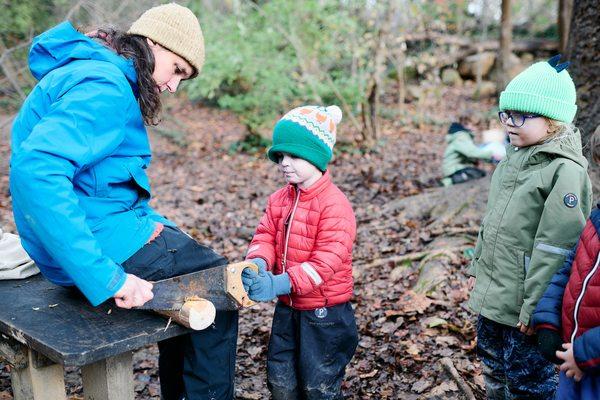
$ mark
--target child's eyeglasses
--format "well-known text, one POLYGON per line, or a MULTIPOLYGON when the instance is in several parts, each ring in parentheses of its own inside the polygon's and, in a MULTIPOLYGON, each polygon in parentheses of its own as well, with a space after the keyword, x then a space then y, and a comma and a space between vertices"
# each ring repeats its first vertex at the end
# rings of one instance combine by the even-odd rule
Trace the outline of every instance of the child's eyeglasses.
POLYGON ((517 112, 511 112, 501 111, 497 114, 501 123, 506 125, 510 119, 512 125, 516 127, 520 127, 524 125, 524 124, 527 119, 538 118, 541 116, 537 114, 525 114, 517 112))

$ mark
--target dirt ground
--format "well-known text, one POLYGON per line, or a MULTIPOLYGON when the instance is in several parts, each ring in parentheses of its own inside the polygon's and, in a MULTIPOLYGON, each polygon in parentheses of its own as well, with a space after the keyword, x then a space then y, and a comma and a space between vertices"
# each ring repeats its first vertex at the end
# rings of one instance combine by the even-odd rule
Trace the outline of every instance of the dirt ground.
MULTIPOLYGON (((494 105, 493 99, 474 101, 469 95, 471 88, 445 88, 418 104, 406 104, 403 119, 392 115, 383 121, 381 139, 369 153, 352 146, 340 145, 345 151, 337 155, 330 169, 334 180, 347 195, 354 207, 359 227, 354 255, 355 295, 354 301, 361 342, 348 369, 343 387, 348 399, 459 399, 463 396, 457 384, 442 368, 439 360, 448 356, 463 380, 467 382, 478 397, 482 399, 480 367, 474 356, 474 318, 466 309, 467 292, 465 271, 468 260, 459 253, 448 266, 450 272, 441 284, 426 296, 411 290, 418 276, 419 261, 373 263, 378 260, 421 251, 436 237, 427 228, 432 222, 431 216, 409 219, 395 212, 385 213, 385 205, 400 198, 436 190, 436 181, 440 176, 446 128, 462 110, 468 110, 481 121, 474 128, 485 128, 494 105)), ((153 205, 201 242, 211 246, 232 260, 242 259, 265 205, 267 196, 283 184, 274 165, 264 157, 264 150, 258 153, 243 153, 231 147, 244 136, 244 128, 232 114, 179 99, 168 106, 164 127, 150 132, 154 157, 149 171, 153 189, 153 205)), ((274 302, 241 311, 239 325, 238 360, 236 375, 236 395, 238 399, 267 399, 265 357, 274 302)), ((137 399, 159 399, 156 345, 135 352, 135 389, 137 399)), ((6 231, 14 231, 8 187, 8 167, 9 147, 7 131, 0 134, 0 224, 6 231)), ((67 378, 69 399, 82 399, 81 381, 77 370, 68 370, 67 378)), ((0 399, 11 399, 8 365, 0 364, 0 399)), ((340 141, 345 141, 343 122, 338 133, 340 141)), ((470 221, 469 226, 476 228, 479 221, 470 221)))

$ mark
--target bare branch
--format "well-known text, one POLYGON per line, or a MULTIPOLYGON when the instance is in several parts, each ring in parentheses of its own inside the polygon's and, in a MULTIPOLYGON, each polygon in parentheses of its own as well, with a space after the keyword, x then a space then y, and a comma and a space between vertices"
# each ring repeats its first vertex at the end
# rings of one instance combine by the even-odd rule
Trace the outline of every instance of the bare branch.
MULTIPOLYGON (((15 68, 13 64, 9 58, 4 58, 0 64, 0 65, 6 78, 10 83, 13 88, 23 101, 26 97, 22 89, 17 80, 17 73, 15 68)), ((5 52, 6 48, 4 43, 0 37, 0 51, 5 52)))

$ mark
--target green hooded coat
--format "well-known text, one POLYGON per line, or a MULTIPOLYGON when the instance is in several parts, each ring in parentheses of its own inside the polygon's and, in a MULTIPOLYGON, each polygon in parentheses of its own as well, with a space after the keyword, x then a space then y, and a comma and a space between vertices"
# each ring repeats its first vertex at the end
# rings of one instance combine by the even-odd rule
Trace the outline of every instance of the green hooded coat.
POLYGON ((444 153, 442 167, 444 176, 448 177, 458 171, 465 168, 474 166, 477 159, 483 159, 487 161, 491 159, 493 154, 492 150, 479 148, 473 141, 472 134, 468 131, 460 131, 446 136, 447 146, 444 153))
POLYGON ((481 226, 469 274, 477 278, 469 302, 469 308, 487 318, 511 326, 516 326, 519 321, 528 326, 533 311, 553 275, 562 265, 569 251, 576 243, 591 209, 592 201, 591 183, 587 171, 587 160, 583 157, 580 136, 577 132, 555 139, 543 144, 520 148, 508 146, 506 159, 499 164, 492 177, 486 213, 481 226))

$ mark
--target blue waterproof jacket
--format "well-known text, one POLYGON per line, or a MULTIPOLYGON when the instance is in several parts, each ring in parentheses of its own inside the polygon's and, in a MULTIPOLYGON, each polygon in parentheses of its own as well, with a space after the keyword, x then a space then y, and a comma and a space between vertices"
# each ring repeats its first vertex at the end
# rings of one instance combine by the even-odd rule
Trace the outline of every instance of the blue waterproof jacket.
POLYGON ((151 159, 151 150, 137 99, 137 78, 133 63, 77 31, 69 22, 65 22, 35 38, 29 54, 30 70, 39 82, 25 101, 13 125, 10 183, 15 221, 24 247, 47 279, 59 285, 76 285, 95 306, 114 295, 125 282, 126 276, 120 264, 136 252, 148 241, 158 222, 174 225, 149 207, 150 186, 146 171, 151 159))

